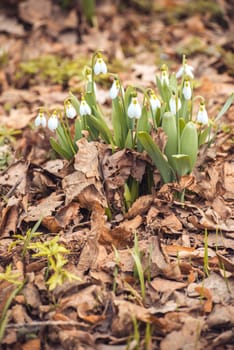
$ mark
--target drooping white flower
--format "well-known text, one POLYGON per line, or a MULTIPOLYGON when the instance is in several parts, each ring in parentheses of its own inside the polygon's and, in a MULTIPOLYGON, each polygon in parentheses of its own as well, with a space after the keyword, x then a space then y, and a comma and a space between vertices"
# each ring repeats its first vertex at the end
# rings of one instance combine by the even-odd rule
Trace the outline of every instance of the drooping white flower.
POLYGON ((58 116, 56 110, 55 113, 54 111, 48 120, 48 127, 51 131, 55 131, 58 126, 58 116))
POLYGON ((181 102, 179 98, 178 99, 176 102, 176 95, 173 94, 170 99, 169 102, 170 111, 175 115, 177 114, 175 113, 181 109, 181 102))
POLYGON ((46 127, 46 124, 47 122, 45 114, 41 111, 40 111, 37 116, 35 120, 35 122, 34 122, 36 127, 43 126, 41 127, 46 127))
POLYGON ((153 93, 150 96, 150 105, 152 109, 152 110, 155 114, 155 111, 159 108, 161 108, 161 103, 158 97, 153 93))
POLYGON ((141 116, 142 110, 141 112, 141 107, 138 101, 137 97, 133 97, 131 100, 131 102, 128 108, 127 113, 130 119, 134 118, 139 119, 141 116))
POLYGON ((184 85, 182 91, 183 95, 186 100, 190 100, 192 96, 192 93, 191 84, 189 80, 185 80, 184 85))
POLYGON ((202 102, 204 101, 200 102, 200 105, 199 110, 197 116, 197 122, 202 124, 207 125, 209 123, 208 114, 206 110, 204 102, 202 102))
POLYGON ((194 77, 193 71, 194 69, 190 64, 189 66, 186 62, 181 66, 176 74, 176 78, 179 78, 183 76, 184 75, 190 77, 192 80, 194 77))
POLYGON ((120 84, 118 80, 116 78, 113 82, 113 83, 109 92, 110 97, 111 99, 115 99, 118 95, 120 88, 120 84))
POLYGON ((168 69, 167 65, 163 64, 161 68, 161 75, 160 80, 162 85, 169 85, 169 78, 168 69))
POLYGON ((102 74, 100 73, 105 74, 107 73, 107 66, 102 57, 98 57, 95 63, 94 68, 94 73, 97 75, 102 74))
POLYGON ((65 104, 65 110, 67 118, 72 119, 74 119, 75 118, 77 114, 76 110, 70 101, 67 101, 65 104))
POLYGON ((87 115, 91 115, 91 109, 90 107, 84 98, 82 98, 80 105, 80 109, 79 109, 81 117, 82 116, 87 115))

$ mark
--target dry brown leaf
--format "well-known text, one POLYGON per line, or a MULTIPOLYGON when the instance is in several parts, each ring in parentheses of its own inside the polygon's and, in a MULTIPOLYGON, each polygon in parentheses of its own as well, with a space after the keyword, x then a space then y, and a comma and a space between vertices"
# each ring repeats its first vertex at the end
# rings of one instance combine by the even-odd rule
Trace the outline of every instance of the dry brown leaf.
POLYGON ((214 210, 222 219, 226 219, 230 217, 232 215, 232 211, 230 207, 226 204, 224 200, 221 196, 217 196, 214 200, 212 204, 212 206, 214 210))
POLYGON ((139 215, 137 216, 131 220, 126 220, 124 221, 116 227, 112 229, 106 230, 108 229, 102 230, 100 237, 99 242, 103 244, 111 244, 115 246, 116 248, 120 249, 124 249, 125 247, 130 245, 130 244, 133 240, 134 233, 137 228, 142 224, 142 217, 139 215))
POLYGON ((208 317, 207 323, 210 328, 218 327, 222 327, 229 324, 232 325, 234 324, 234 306, 232 305, 224 305, 226 306, 220 305, 215 305, 214 308, 208 317))
POLYGON ((168 257, 167 257, 165 252, 163 252, 160 246, 158 237, 151 237, 150 241, 151 259, 151 263, 150 267, 151 275, 152 277, 160 275, 164 276, 170 279, 177 280, 181 280, 182 278, 181 272, 179 266, 178 262, 173 263, 175 262, 170 263, 168 257))
POLYGON ((21 349, 24 350, 41 350, 41 342, 40 338, 34 338, 36 339, 31 339, 29 340, 25 343, 21 345, 21 349))
POLYGON ((17 304, 13 306, 11 310, 11 316, 14 322, 17 323, 30 323, 32 320, 27 313, 25 306, 18 304, 17 304))
POLYGON ((76 171, 69 175, 65 177, 62 183, 63 188, 66 194, 66 203, 70 202, 74 199, 78 200, 81 206, 87 208, 92 209, 95 203, 100 203, 103 207, 107 207, 106 199, 104 195, 102 183, 100 173, 99 167, 99 163, 98 150, 94 142, 88 142, 84 137, 77 142, 78 150, 77 154, 75 158, 74 166, 76 171))
POLYGON ((27 0, 23 2, 20 2, 19 9, 19 15, 22 20, 33 25, 37 25, 44 23, 46 19, 47 19, 51 16, 52 6, 51 2, 46 0, 42 0, 39 2, 32 0, 27 0))
POLYGON ((92 304, 92 306, 90 310, 90 305, 86 302, 82 303, 84 304, 79 305, 78 312, 78 316, 85 321, 90 323, 93 324, 94 324, 101 321, 105 320, 106 316, 103 314, 97 315, 99 314, 92 314, 94 308, 92 304))
POLYGON ((102 287, 95 285, 91 285, 79 291, 79 292, 68 297, 62 298, 60 304, 63 311, 67 309, 72 307, 77 310, 77 315, 81 318, 91 323, 95 323, 106 318, 103 314, 94 314, 93 311, 95 309, 99 306, 101 306, 100 302, 101 298, 104 298, 102 287))
POLYGON ((11 18, 2 14, 0 16, 0 32, 5 32, 9 34, 13 34, 15 36, 22 37, 26 35, 23 25, 18 22, 16 18, 13 17, 11 18))
POLYGON ((164 231, 166 231, 168 233, 175 233, 181 231, 183 227, 181 223, 178 219, 175 214, 171 213, 173 214, 171 214, 163 219, 160 224, 164 231))
POLYGON ((210 313, 212 309, 212 295, 209 289, 202 286, 198 286, 194 289, 199 293, 201 297, 206 299, 206 300, 203 305, 203 309, 205 313, 210 313))
POLYGON ((232 162, 225 162, 224 165, 223 169, 224 173, 224 181, 223 185, 226 191, 224 195, 224 198, 227 199, 232 199, 233 201, 234 195, 234 175, 233 177, 234 171, 234 163, 232 162))
POLYGON ((13 234, 16 234, 16 230, 18 221, 19 213, 19 206, 17 205, 9 205, 9 202, 7 208, 3 208, 1 217, 0 230, 0 236, 2 237, 6 237, 13 234))
POLYGON ((165 252, 169 255, 173 256, 177 256, 181 258, 189 257, 192 256, 192 252, 194 252, 195 248, 193 247, 187 247, 175 245, 162 245, 165 252))
POLYGON ((85 174, 87 178, 91 178, 93 177, 97 179, 100 179, 99 167, 98 150, 94 142, 88 142, 86 138, 81 138, 78 142, 77 140, 78 151, 75 157, 74 166, 75 170, 79 171, 85 174))
POLYGON ((125 217, 129 219, 130 218, 132 218, 138 215, 144 215, 149 209, 153 201, 153 196, 151 195, 144 195, 146 196, 142 196, 137 199, 136 200, 129 209, 125 217))
MULTIPOLYGON (((221 254, 218 252, 216 252, 216 254, 218 258, 220 265, 221 269, 224 269, 233 273, 234 273, 234 262, 231 260, 225 257, 221 254)), ((231 247, 226 247, 229 248, 231 247)))
POLYGON ((17 162, 13 164, 0 174, 0 184, 3 186, 10 186, 12 191, 18 193, 22 194, 26 194, 28 185, 27 182, 27 173, 29 164, 27 162, 23 161, 17 161, 17 162))
POLYGON ((150 310, 132 303, 128 301, 115 299, 113 302, 116 307, 117 307, 118 311, 116 316, 113 320, 111 328, 113 333, 116 335, 128 335, 132 333, 133 318, 134 319, 144 322, 149 322, 155 324, 158 332, 163 332, 167 325, 167 323, 164 319, 153 316, 150 310))
POLYGON ((107 149, 102 158, 102 162, 101 162, 104 181, 105 183, 105 188, 109 204, 115 209, 122 209, 124 205, 123 200, 124 186, 126 182, 130 175, 135 179, 140 182, 141 181, 145 171, 146 162, 143 160, 143 156, 131 150, 127 149, 122 150, 118 151, 113 154, 111 150, 107 149))
POLYGON ((199 340, 199 332, 202 328, 204 324, 204 322, 202 319, 194 318, 190 316, 184 316, 183 320, 180 320, 184 323, 181 329, 177 331, 174 331, 166 335, 160 344, 160 350, 169 350, 167 349, 179 350, 188 348, 191 350, 193 350, 197 349, 197 343, 199 340))
POLYGON ((173 292, 174 290, 181 289, 187 286, 187 284, 182 282, 177 282, 164 279, 157 277, 150 282, 150 285, 158 292, 164 293, 167 292, 173 292))
POLYGON ((53 192, 51 195, 39 201, 37 205, 33 206, 30 206, 28 209, 27 215, 24 219, 24 221, 28 222, 33 221, 37 221, 41 218, 45 218, 52 215, 53 212, 63 203, 63 199, 64 195, 60 193, 60 194, 53 192))
POLYGON ((42 223, 49 231, 54 232, 58 232, 63 228, 65 228, 72 223, 78 224, 79 222, 79 210, 80 206, 78 203, 72 202, 67 205, 62 207, 57 210, 55 215, 53 216, 48 216, 44 218, 43 219, 42 223))

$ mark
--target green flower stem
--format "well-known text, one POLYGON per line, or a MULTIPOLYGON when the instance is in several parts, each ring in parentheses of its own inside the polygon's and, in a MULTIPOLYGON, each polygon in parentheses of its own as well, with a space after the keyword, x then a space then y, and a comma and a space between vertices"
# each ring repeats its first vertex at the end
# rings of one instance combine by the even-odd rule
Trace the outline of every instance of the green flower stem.
POLYGON ((65 117, 65 124, 64 131, 67 138, 69 144, 71 148, 73 154, 75 155, 76 153, 76 151, 74 147, 74 144, 73 144, 71 136, 70 131, 68 120, 66 116, 65 117))

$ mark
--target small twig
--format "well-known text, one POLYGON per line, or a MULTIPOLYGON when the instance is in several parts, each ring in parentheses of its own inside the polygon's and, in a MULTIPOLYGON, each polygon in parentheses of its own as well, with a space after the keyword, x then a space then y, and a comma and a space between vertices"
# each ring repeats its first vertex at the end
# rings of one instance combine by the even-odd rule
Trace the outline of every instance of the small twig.
POLYGON ((4 197, 7 199, 11 198, 10 197, 15 191, 21 182, 22 182, 23 178, 22 176, 12 187, 4 197))
MULTIPOLYGON (((18 323, 16 324, 10 323, 5 327, 8 328, 17 328, 17 329, 21 328, 36 327, 55 326, 73 326, 86 328, 84 324, 79 322, 73 321, 57 321, 49 320, 47 321, 33 321, 29 323, 18 323)), ((88 325, 87 326, 88 328, 88 325)))

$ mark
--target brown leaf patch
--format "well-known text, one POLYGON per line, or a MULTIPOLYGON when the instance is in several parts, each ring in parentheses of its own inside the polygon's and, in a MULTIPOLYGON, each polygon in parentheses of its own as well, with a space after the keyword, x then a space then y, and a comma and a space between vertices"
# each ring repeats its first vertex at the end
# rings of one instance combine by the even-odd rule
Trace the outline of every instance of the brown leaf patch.
POLYGON ((103 156, 101 164, 102 164, 103 178, 104 178, 105 188, 109 204, 115 209, 121 209, 123 206, 123 201, 124 185, 131 174, 131 176, 135 179, 140 182, 144 174, 146 164, 141 155, 131 150, 126 149, 118 151, 113 154, 111 150, 107 149, 103 156))
MULTIPOLYGON (((64 195, 60 193, 60 195, 54 192, 49 196, 40 200, 37 205, 33 206, 29 206, 26 217, 23 219, 27 222, 33 221, 37 221, 41 218, 45 218, 51 216, 54 211, 63 203, 63 199, 64 195)), ((45 225, 46 223, 46 218, 45 220, 45 225)))

